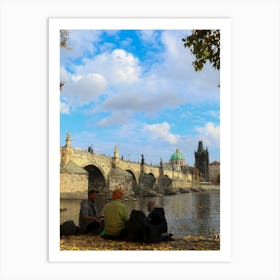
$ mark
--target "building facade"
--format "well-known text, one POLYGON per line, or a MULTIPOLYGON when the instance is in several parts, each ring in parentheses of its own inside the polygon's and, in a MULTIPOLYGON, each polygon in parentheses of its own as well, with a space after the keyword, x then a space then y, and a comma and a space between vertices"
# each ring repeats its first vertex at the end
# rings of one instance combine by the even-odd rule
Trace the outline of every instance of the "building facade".
POLYGON ((209 180, 214 183, 219 184, 220 182, 220 162, 216 161, 215 161, 209 164, 209 180))

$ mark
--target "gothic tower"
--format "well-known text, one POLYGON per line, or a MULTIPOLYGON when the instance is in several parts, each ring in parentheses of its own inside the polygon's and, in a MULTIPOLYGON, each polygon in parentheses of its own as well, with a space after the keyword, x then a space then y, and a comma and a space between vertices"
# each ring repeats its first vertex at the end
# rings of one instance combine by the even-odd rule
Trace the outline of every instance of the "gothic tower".
POLYGON ((197 152, 195 152, 195 167, 199 170, 200 180, 201 181, 209 181, 209 155, 207 147, 206 148, 205 150, 203 147, 203 145, 202 141, 199 141, 198 146, 197 152))

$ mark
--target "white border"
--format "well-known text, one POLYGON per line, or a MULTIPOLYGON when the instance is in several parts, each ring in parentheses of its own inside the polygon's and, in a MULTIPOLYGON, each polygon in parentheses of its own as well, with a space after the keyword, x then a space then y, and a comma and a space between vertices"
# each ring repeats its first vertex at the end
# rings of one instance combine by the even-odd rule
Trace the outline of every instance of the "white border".
POLYGON ((230 195, 231 175, 231 75, 230 71, 231 67, 230 63, 231 55, 231 27, 229 18, 203 19, 169 18, 118 18, 110 19, 106 18, 84 19, 63 19, 51 18, 49 21, 49 187, 49 260, 56 262, 60 261, 75 262, 111 262, 117 261, 130 262, 142 261, 155 262, 153 261, 162 262, 229 262, 231 259, 231 197, 230 195), (59 142, 59 73, 60 69, 59 48, 59 29, 74 29, 78 30, 89 29, 109 30, 116 29, 131 29, 176 30, 181 29, 185 30, 192 29, 221 29, 221 86, 220 91, 221 99, 220 116, 221 122, 220 126, 221 144, 221 211, 220 229, 221 237, 221 249, 218 251, 163 251, 159 252, 153 251, 60 251, 59 240, 59 204, 59 142))
POLYGON ((15 0, 0 0, 0 49, 1 55, 0 72, 0 122, 1 165, 0 188, 0 278, 4 280, 16 279, 36 280, 63 279, 67 280, 86 279, 129 279, 180 280, 185 279, 210 280, 273 280, 280 279, 279 223, 280 219, 279 166, 279 81, 280 71, 279 64, 280 4, 278 0, 226 0, 220 1, 212 0, 148 1, 138 0, 123 1, 89 0, 84 1, 70 0, 45 1, 15 0), (164 263, 160 264, 116 263, 52 263, 48 262, 48 151, 48 21, 48 17, 129 17, 220 17, 229 16, 232 20, 232 190, 232 261, 228 263, 164 263), (25 230, 18 234, 18 225, 25 229, 27 224, 30 230, 25 230), (270 44, 261 44, 264 34, 270 44), (255 159, 248 166, 247 158, 255 159), (16 157, 21 168, 15 165, 16 157))

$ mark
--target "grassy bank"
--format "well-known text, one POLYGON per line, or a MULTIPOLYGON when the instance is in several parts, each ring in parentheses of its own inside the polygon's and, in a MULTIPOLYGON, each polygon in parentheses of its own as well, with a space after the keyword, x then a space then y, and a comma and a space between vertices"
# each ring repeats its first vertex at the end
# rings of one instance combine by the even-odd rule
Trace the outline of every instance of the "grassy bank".
POLYGON ((178 237, 173 237, 174 240, 170 241, 151 244, 138 243, 119 241, 106 240, 101 237, 97 235, 79 235, 75 236, 65 236, 61 237, 60 242, 60 250, 77 250, 81 251, 88 250, 97 251, 120 250, 220 250, 220 242, 219 237, 190 236, 178 237))

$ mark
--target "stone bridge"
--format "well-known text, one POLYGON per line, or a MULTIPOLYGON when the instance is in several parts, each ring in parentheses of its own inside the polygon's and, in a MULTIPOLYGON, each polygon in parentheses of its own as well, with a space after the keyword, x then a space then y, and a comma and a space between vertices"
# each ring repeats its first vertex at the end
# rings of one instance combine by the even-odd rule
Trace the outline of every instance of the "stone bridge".
POLYGON ((92 188, 97 188, 101 191, 110 190, 121 187, 128 193, 140 193, 144 190, 149 190, 163 193, 169 189, 180 187, 184 188, 189 187, 192 180, 191 174, 176 171, 163 168, 162 164, 159 166, 154 166, 144 163, 144 159, 139 163, 120 159, 117 146, 115 146, 113 157, 75 149, 71 147, 71 141, 69 133, 66 140, 66 145, 60 149, 61 159, 61 177, 64 170, 67 174, 67 180, 61 178, 61 192, 66 192, 71 189, 72 184, 72 191, 83 191, 92 188), (77 176, 77 173, 80 173, 79 178, 83 178, 80 176, 87 176, 86 183, 82 186, 78 186, 81 182, 83 180, 78 180, 78 184, 73 190, 73 186, 75 180, 73 176, 77 176), (65 171, 71 162, 72 165, 72 171, 65 171))

